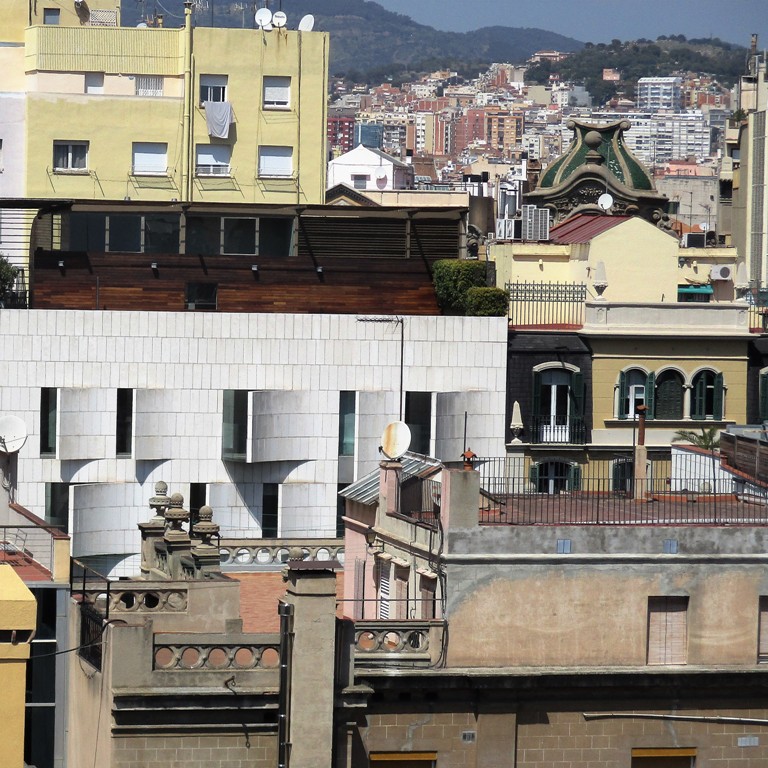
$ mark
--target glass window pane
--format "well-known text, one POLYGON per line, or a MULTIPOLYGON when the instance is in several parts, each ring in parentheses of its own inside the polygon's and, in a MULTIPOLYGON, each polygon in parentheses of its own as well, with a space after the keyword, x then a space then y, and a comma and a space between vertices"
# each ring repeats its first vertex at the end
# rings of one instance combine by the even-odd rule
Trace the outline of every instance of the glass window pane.
POLYGON ((144 251, 148 253, 178 253, 179 249, 180 227, 180 216, 173 214, 149 214, 145 216, 144 230, 144 251))
POLYGON ((109 252, 141 252, 141 216, 137 215, 121 214, 112 214, 108 217, 109 221, 109 252))
POLYGON ((85 169, 87 166, 87 146, 84 144, 71 144, 72 159, 72 163, 71 167, 74 169, 85 169))
POLYGON ((185 250, 187 254, 216 255, 220 254, 220 233, 221 221, 219 217, 207 217, 189 216, 186 220, 186 245, 185 250))
POLYGON ((78 251, 91 251, 102 252, 106 250, 106 215, 95 213, 81 213, 73 212, 68 215, 69 237, 69 250, 78 251))
POLYGON ((256 219, 246 219, 224 218, 224 247, 223 252, 227 254, 256 254, 256 219))
POLYGON ((222 452, 223 458, 244 458, 246 453, 247 433, 248 394, 247 390, 225 390, 223 394, 223 429, 222 452))
POLYGON ((289 218, 260 218, 259 223, 259 247, 258 252, 260 256, 287 257, 291 255, 291 248, 293 228, 293 219, 289 218))
POLYGON ((344 456, 352 456, 354 453, 355 439, 355 409, 356 393, 353 391, 342 391, 340 394, 339 417, 339 455, 344 456))

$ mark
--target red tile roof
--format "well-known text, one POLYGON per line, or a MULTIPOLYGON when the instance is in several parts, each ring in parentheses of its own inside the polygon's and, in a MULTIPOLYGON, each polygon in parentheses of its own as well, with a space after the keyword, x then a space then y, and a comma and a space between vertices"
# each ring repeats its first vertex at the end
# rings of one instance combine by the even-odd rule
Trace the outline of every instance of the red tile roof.
POLYGON ((550 230, 551 243, 561 244, 586 243, 598 235, 632 218, 631 216, 618 216, 598 215, 578 214, 568 219, 550 230))

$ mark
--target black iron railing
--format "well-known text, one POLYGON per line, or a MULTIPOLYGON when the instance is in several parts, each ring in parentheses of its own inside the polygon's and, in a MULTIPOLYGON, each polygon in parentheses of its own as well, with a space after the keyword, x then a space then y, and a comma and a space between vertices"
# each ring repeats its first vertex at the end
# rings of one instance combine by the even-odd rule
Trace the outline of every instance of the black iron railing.
POLYGON ((523 434, 523 439, 527 438, 528 442, 539 444, 574 444, 581 445, 587 443, 587 431, 585 422, 582 417, 568 416, 547 416, 543 417, 534 417, 530 422, 530 434, 523 434))
POLYGON ((586 284, 570 283, 521 282, 505 284, 509 296, 509 323, 516 328, 532 327, 579 328, 584 324, 587 289, 586 284))

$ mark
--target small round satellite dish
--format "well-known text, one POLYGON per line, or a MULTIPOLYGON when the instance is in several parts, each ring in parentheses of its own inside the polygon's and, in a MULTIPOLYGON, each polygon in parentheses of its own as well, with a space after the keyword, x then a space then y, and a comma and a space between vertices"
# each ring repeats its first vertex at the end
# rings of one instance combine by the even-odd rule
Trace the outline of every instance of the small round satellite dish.
POLYGON ((608 210, 613 206, 614 200, 610 193, 607 192, 600 195, 597 202, 598 206, 604 211, 608 210))
POLYGON ((282 11, 278 11, 273 14, 272 19, 272 23, 274 27, 279 28, 285 27, 287 20, 287 15, 282 11))
POLYGON ((708 228, 707 223, 705 222, 703 222, 699 224, 698 227, 701 231, 706 232, 708 228))
POLYGON ((148 26, 146 22, 141 22, 136 25, 139 29, 148 28, 148 26))
POLYGON ((376 179, 379 180, 386 180, 387 178, 387 173, 386 169, 382 168, 381 168, 376 171, 376 179))
POLYGON ((381 451, 388 459, 395 460, 399 459, 407 451, 410 446, 411 438, 411 433, 410 429, 406 423, 401 421, 396 421, 387 425, 381 437, 381 451))
POLYGON ((15 453, 25 444, 27 437, 27 429, 23 420, 16 416, 12 415, 8 415, 0 418, 0 451, 7 453, 15 453))
POLYGON ((273 18, 272 13, 268 8, 264 7, 258 9, 255 14, 255 21, 256 25, 260 28, 264 28, 268 26, 271 28, 271 23, 273 18))
POLYGON ((300 21, 298 25, 298 30, 304 32, 308 32, 313 30, 315 21, 313 14, 306 14, 300 21))

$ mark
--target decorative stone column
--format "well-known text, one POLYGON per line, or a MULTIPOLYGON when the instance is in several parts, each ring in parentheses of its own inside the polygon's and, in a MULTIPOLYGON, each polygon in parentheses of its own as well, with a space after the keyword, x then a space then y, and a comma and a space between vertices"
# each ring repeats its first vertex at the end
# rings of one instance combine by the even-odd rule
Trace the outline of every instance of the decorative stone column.
POLYGON ((157 567, 157 562, 155 550, 155 543, 163 537, 166 525, 164 514, 170 500, 167 494, 167 484, 161 480, 154 485, 155 495, 149 499, 149 506, 154 512, 154 516, 148 521, 137 524, 141 533, 142 542, 141 547, 141 574, 143 578, 148 578, 152 570, 157 567))
POLYGON ((198 522, 191 528, 195 538, 200 540, 192 549, 192 556, 195 563, 196 572, 202 576, 207 573, 220 572, 220 556, 219 547, 211 543, 211 539, 218 534, 220 526, 212 521, 213 511, 210 506, 206 505, 200 508, 198 522))
POLYGON ((183 496, 179 493, 174 493, 171 497, 169 505, 165 513, 165 519, 168 525, 162 540, 167 557, 167 575, 174 580, 180 580, 184 578, 184 571, 182 563, 182 558, 190 559, 191 541, 189 534, 181 525, 189 520, 190 513, 183 508, 183 496))

